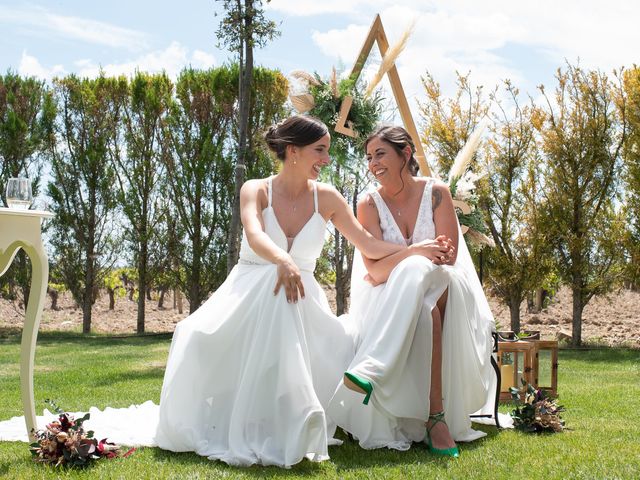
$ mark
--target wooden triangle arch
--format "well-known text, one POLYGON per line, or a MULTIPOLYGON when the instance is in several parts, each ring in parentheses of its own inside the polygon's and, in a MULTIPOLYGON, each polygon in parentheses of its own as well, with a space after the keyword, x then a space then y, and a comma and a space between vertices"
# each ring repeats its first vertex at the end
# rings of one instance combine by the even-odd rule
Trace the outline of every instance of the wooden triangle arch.
MULTIPOLYGON (((411 136, 416 148, 416 156, 422 175, 427 176, 431 175, 419 135, 416 128, 395 64, 387 72, 391 86, 404 126, 411 136)), ((362 47, 351 72, 350 77, 355 80, 359 77, 374 44, 376 42, 383 58, 389 49, 389 44, 379 14, 377 14, 373 22, 368 35, 362 47)), ((353 100, 351 96, 346 96, 343 100, 336 125, 335 131, 352 137, 356 136, 347 119, 353 100)))

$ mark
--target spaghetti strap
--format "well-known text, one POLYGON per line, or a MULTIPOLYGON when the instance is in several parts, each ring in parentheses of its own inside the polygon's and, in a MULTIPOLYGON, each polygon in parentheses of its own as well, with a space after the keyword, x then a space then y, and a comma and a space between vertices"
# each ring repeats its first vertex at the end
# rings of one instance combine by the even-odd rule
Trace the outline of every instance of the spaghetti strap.
POLYGON ((314 194, 314 209, 315 213, 318 213, 318 206, 317 187, 317 183, 315 182, 313 182, 314 194))
POLYGON ((267 179, 268 197, 268 207, 271 207, 272 205, 272 177, 270 177, 267 179))

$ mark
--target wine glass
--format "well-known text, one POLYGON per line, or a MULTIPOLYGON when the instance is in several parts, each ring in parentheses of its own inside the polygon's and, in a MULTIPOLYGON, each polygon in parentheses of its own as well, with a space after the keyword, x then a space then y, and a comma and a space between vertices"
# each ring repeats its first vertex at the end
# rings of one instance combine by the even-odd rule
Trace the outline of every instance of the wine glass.
POLYGON ((6 189, 6 200, 9 208, 27 210, 31 204, 33 200, 31 185, 29 178, 20 177, 18 178, 9 178, 6 189))

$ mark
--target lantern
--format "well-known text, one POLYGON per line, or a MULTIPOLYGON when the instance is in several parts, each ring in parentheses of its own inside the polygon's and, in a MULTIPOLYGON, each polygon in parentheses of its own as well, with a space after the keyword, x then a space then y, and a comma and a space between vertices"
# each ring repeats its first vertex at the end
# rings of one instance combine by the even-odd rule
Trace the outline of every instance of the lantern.
POLYGON ((498 346, 498 362, 501 373, 500 401, 509 401, 513 398, 509 389, 512 387, 521 388, 522 384, 522 380, 533 385, 536 384, 534 373, 534 368, 536 356, 536 347, 535 343, 527 341, 516 340, 512 341, 499 341, 498 346))
POLYGON ((558 342, 550 340, 540 340, 539 332, 524 332, 524 336, 516 336, 514 332, 498 332, 499 339, 498 344, 498 362, 501 372, 500 401, 509 401, 513 398, 510 392, 510 387, 523 388, 522 380, 536 388, 541 389, 553 397, 557 397, 558 346, 558 342))

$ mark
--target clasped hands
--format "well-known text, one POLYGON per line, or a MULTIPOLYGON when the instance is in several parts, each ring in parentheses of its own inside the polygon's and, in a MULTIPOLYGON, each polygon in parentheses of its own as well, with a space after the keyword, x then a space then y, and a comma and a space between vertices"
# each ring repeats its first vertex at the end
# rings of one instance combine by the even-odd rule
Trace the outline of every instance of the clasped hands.
MULTIPOLYGON (((440 235, 434 239, 428 239, 415 243, 408 247, 412 255, 420 255, 427 258, 436 265, 452 265, 455 260, 455 247, 451 239, 444 235, 440 235)), ((363 278, 374 287, 382 283, 377 281, 368 274, 363 278)))
POLYGON ((451 239, 444 235, 440 235, 433 239, 428 239, 410 246, 409 248, 415 251, 415 253, 424 256, 437 265, 453 264, 455 257, 455 247, 451 239))

